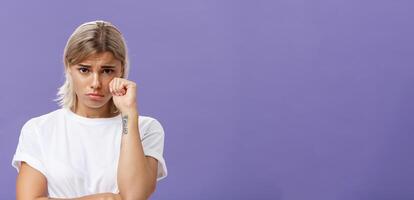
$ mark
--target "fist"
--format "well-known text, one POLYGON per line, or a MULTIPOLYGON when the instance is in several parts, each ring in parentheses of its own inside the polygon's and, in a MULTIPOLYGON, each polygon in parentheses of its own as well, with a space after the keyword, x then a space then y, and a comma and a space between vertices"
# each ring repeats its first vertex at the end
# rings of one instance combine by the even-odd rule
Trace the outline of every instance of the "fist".
POLYGON ((122 114, 126 114, 130 112, 137 112, 137 105, 136 101, 137 91, 137 86, 135 82, 125 79, 117 77, 113 78, 109 84, 109 88, 110 92, 112 95, 113 101, 115 105, 122 114))

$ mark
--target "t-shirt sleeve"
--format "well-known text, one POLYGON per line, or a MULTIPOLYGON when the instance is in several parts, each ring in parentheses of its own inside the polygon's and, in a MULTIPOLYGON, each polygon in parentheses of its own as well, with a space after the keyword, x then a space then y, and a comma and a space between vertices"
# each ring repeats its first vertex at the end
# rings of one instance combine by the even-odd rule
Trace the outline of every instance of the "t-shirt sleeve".
POLYGON ((164 130, 162 126, 158 120, 154 119, 150 122, 148 129, 145 132, 141 140, 143 147, 144 153, 146 156, 150 156, 153 157, 158 160, 157 181, 158 181, 166 177, 168 173, 165 160, 163 156, 164 142, 164 130))
POLYGON ((21 130, 17 147, 14 155, 12 161, 12 165, 18 172, 21 165, 21 161, 23 161, 40 172, 45 175, 45 170, 44 166, 42 162, 42 154, 40 141, 33 119, 26 122, 23 126, 21 130))

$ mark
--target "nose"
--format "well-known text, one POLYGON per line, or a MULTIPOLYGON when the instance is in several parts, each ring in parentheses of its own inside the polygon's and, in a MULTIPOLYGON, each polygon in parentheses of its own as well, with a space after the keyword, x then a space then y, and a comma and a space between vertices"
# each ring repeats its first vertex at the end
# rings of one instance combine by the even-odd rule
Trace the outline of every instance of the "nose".
POLYGON ((91 88, 94 89, 99 89, 101 87, 101 83, 100 78, 98 74, 99 73, 94 73, 92 80, 91 88))

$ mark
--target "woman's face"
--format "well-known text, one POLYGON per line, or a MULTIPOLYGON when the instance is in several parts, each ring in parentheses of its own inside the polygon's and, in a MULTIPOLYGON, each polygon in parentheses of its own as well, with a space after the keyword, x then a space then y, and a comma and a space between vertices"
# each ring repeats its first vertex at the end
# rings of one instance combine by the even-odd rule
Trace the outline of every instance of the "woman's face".
POLYGON ((113 54, 109 52, 103 52, 105 53, 94 54, 88 57, 79 63, 75 65, 69 66, 69 72, 72 78, 72 83, 78 100, 78 104, 84 104, 81 106, 85 106, 91 108, 100 108, 106 104, 110 100, 112 96, 109 90, 109 84, 111 80, 115 77, 121 77, 122 73, 122 69, 121 62, 113 57, 113 54))

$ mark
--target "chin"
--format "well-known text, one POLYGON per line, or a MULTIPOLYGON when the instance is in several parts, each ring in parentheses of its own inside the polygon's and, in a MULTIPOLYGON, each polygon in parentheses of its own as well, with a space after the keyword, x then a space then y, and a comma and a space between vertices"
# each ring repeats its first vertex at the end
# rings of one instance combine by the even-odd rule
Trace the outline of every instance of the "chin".
POLYGON ((86 103, 86 106, 90 108, 97 109, 101 108, 106 104, 102 105, 95 105, 97 104, 91 105, 87 105, 86 103))
POLYGON ((84 105, 90 108, 98 109, 103 107, 108 104, 109 100, 105 101, 99 102, 84 102, 84 105))

